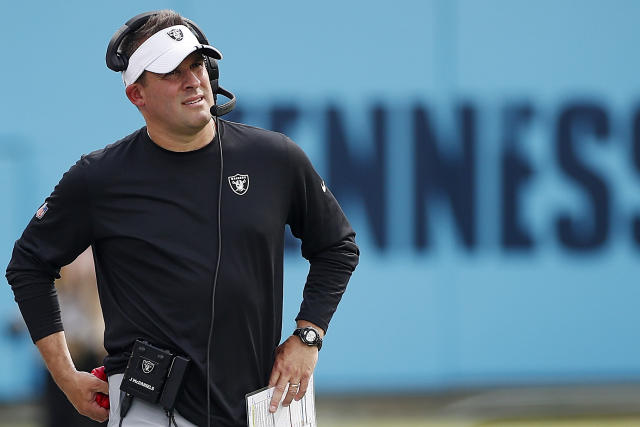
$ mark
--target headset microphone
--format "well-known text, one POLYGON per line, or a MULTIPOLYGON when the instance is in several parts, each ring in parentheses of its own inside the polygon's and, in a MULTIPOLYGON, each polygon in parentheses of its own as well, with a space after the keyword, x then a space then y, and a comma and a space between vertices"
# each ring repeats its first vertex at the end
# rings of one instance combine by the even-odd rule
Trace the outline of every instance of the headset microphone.
POLYGON ((218 82, 219 78, 219 70, 217 62, 214 58, 205 57, 205 63, 209 76, 214 99, 214 106, 211 107, 210 112, 213 117, 218 117, 226 114, 233 110, 236 104, 236 98, 234 94, 220 86, 218 82), (230 100, 222 105, 218 105, 217 100, 217 96, 219 93, 230 100))
POLYGON ((236 99, 234 94, 221 87, 218 87, 217 92, 214 92, 214 99, 216 99, 216 93, 224 96, 229 98, 229 101, 221 105, 217 105, 217 101, 211 109, 211 115, 217 117, 222 116, 232 111, 236 104, 236 99))

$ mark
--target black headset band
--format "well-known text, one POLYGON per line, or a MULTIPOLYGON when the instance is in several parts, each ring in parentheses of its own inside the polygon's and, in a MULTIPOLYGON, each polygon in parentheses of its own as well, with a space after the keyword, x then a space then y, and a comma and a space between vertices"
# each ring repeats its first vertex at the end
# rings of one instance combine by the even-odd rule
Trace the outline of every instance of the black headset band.
POLYGON ((128 20, 125 24, 120 27, 112 37, 109 43, 106 54, 106 62, 108 67, 114 71, 125 71, 128 65, 128 58, 123 55, 119 50, 121 44, 126 36, 135 31, 145 24, 149 19, 151 17, 158 13, 156 11, 152 11, 139 14, 128 20))
MULTIPOLYGON (((120 27, 112 37, 109 43, 106 54, 106 63, 108 68, 114 71, 126 71, 129 58, 121 52, 120 47, 126 36, 134 32, 144 25, 150 18, 158 13, 158 11, 151 11, 139 14, 128 20, 125 24, 120 27)), ((201 44, 209 44, 204 32, 191 20, 183 17, 183 19, 201 44)))
POLYGON ((208 45, 209 43, 203 31, 191 20, 183 17, 183 18, 188 25, 188 26, 192 31, 201 44, 205 44, 208 45))

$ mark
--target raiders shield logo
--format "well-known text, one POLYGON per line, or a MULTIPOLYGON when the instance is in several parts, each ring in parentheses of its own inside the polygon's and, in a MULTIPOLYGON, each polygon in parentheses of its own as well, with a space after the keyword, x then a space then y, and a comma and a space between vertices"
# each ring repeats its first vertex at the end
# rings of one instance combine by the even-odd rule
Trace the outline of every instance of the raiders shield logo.
POLYGON ((148 374, 152 372, 155 366, 156 365, 152 362, 148 360, 144 360, 143 358, 142 365, 142 371, 146 374, 148 374))
POLYGON ((244 195, 248 191, 249 183, 249 175, 236 174, 228 177, 228 181, 231 188, 237 195, 244 195))
POLYGON ((170 31, 166 33, 173 39, 177 41, 181 41, 183 38, 183 34, 181 30, 182 29, 173 29, 170 31))

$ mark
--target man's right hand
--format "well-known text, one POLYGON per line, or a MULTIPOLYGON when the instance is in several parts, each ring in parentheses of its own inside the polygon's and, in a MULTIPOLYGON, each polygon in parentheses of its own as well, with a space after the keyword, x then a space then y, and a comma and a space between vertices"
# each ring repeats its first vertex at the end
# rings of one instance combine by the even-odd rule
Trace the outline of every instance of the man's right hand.
POLYGON ((53 379, 79 413, 96 421, 102 422, 108 419, 109 411, 99 406, 95 399, 97 392, 108 394, 108 383, 101 380, 87 372, 80 372, 76 370, 69 352, 64 333, 60 331, 38 340, 36 344, 53 379))
POLYGON ((107 421, 109 414, 109 410, 102 407, 95 400, 97 393, 103 393, 108 395, 108 383, 97 378, 90 373, 77 371, 61 381, 58 385, 79 413, 99 422, 107 421))

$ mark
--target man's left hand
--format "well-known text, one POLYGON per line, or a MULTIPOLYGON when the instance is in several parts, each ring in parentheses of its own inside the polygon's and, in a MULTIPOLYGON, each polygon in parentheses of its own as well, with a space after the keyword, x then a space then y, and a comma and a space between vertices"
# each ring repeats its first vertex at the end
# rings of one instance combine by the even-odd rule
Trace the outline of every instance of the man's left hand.
POLYGON ((286 391, 285 397, 282 403, 284 407, 288 406, 294 398, 297 402, 305 395, 309 382, 309 380, 315 368, 318 358, 318 348, 315 346, 308 346, 301 341, 299 337, 295 336, 291 336, 276 349, 276 355, 274 364, 269 381, 269 387, 276 387, 271 401, 269 411, 273 413, 276 411, 281 398, 286 391))

